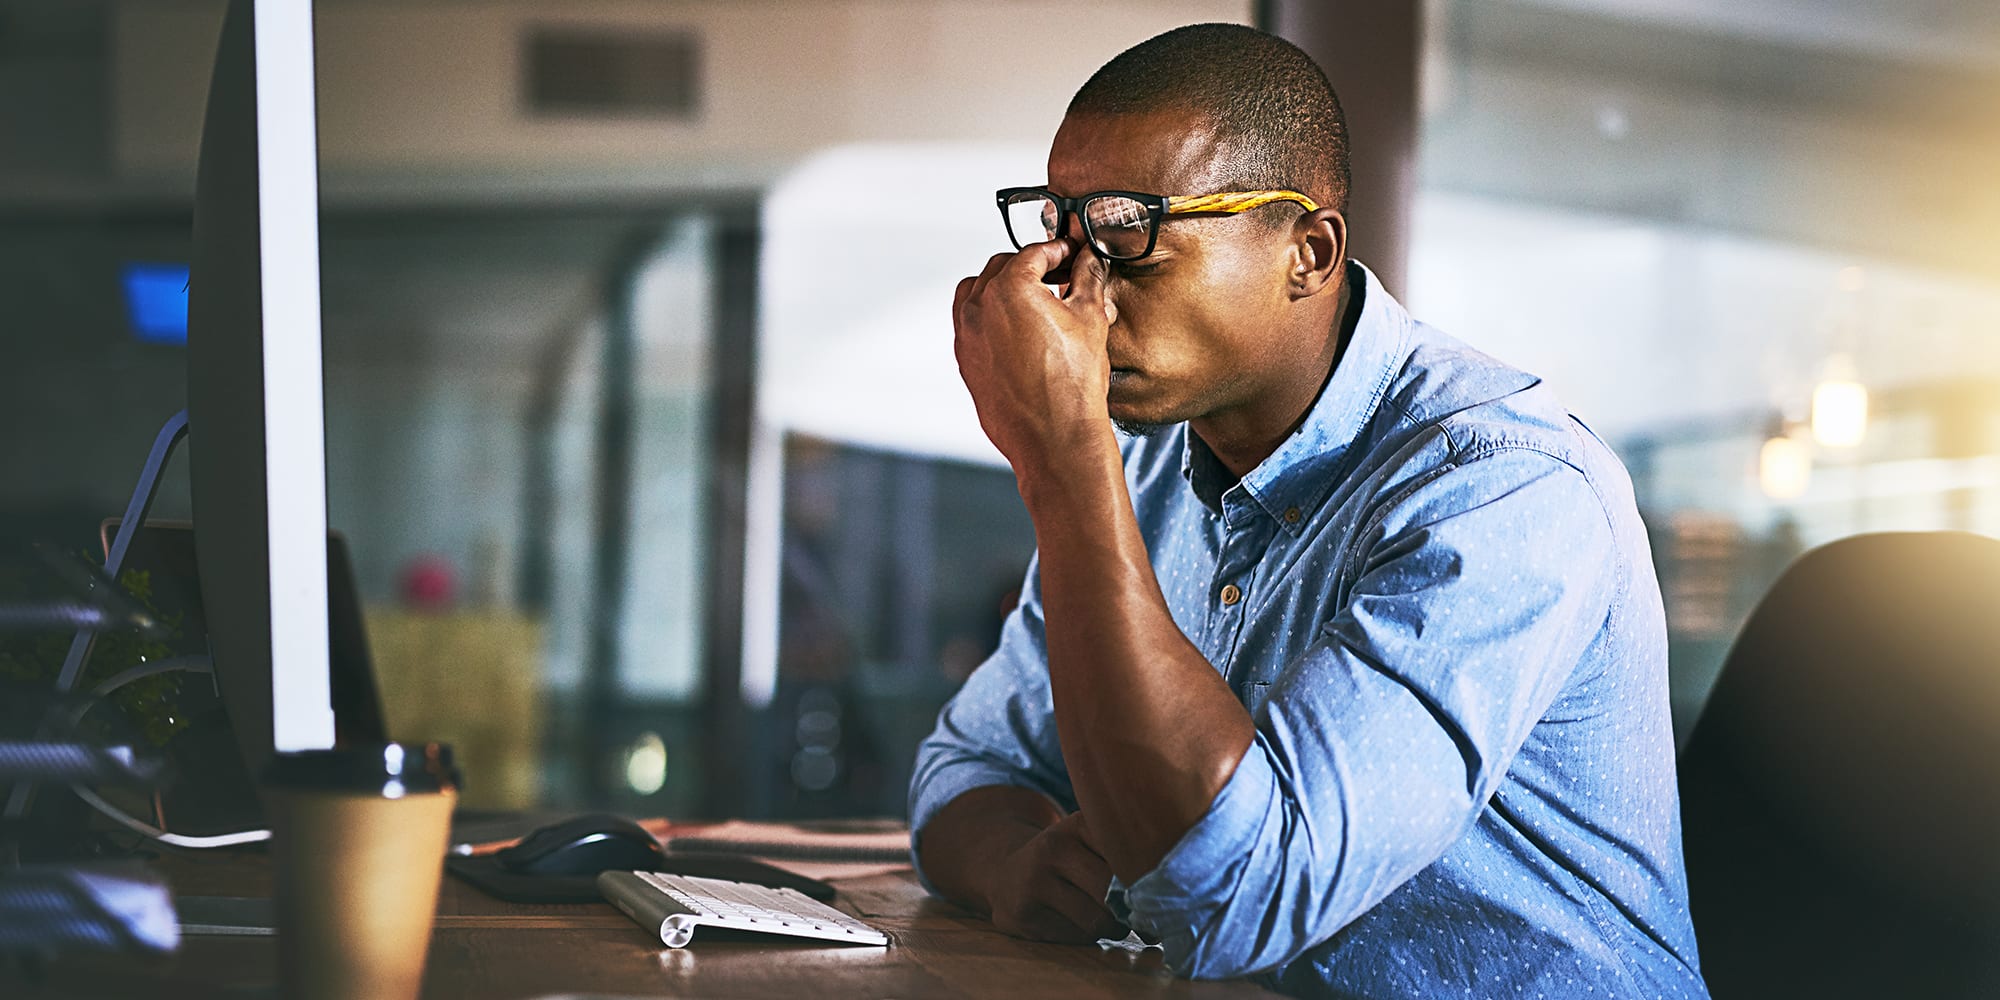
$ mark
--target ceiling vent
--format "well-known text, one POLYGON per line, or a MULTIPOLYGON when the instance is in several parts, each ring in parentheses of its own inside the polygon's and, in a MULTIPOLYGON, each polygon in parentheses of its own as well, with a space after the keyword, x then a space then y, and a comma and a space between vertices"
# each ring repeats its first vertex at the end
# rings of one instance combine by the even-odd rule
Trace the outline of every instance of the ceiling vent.
POLYGON ((536 117, 606 117, 693 120, 699 117, 701 90, 699 38, 691 32, 629 32, 600 27, 538 26, 530 28, 525 44, 524 105, 536 117))

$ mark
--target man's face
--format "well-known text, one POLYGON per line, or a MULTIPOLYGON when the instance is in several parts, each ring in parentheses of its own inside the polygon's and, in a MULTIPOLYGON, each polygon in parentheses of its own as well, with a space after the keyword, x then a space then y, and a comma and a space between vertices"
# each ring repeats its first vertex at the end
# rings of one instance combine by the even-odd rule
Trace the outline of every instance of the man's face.
MULTIPOLYGON (((1168 216, 1161 222, 1154 253, 1136 262, 1109 264, 1106 295, 1116 309, 1107 344, 1112 369, 1108 404, 1112 418, 1122 424, 1161 425, 1227 414, 1260 396, 1272 376, 1291 362, 1284 337, 1292 231, 1256 214, 1284 210, 1271 206, 1240 215, 1168 216)), ((1048 187, 1060 196, 1075 197, 1100 190, 1124 190, 1172 196, 1197 195, 1232 189, 1211 130, 1200 117, 1178 111, 1114 116, 1066 117, 1053 142, 1048 165, 1048 187)), ((1072 218, 1069 235, 1081 245, 1080 225, 1072 218)))

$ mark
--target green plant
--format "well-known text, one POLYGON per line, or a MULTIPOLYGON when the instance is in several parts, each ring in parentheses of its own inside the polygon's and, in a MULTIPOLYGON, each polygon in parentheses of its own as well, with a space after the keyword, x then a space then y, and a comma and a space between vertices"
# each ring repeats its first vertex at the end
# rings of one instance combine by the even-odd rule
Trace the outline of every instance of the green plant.
MULTIPOLYGON (((128 570, 119 576, 119 584, 166 626, 164 636, 144 638, 131 629, 99 633, 76 689, 85 695, 104 681, 127 669, 174 655, 169 641, 181 637, 181 615, 162 615, 154 604, 150 573, 128 570)), ((126 724, 154 747, 164 747, 189 724, 185 713, 178 710, 184 672, 154 675, 123 685, 107 697, 119 710, 126 724)), ((72 639, 69 633, 0 633, 0 684, 24 689, 53 686, 72 639)), ((0 600, 27 598, 25 582, 18 577, 0 578, 0 600)), ((107 726, 86 715, 85 726, 101 729, 107 726)))

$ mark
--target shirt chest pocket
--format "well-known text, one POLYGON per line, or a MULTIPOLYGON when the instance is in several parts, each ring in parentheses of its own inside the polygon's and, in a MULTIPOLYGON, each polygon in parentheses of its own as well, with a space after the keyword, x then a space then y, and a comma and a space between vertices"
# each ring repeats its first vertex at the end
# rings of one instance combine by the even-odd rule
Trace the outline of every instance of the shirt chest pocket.
POLYGON ((1319 586, 1308 586, 1297 578, 1286 582, 1300 590, 1290 594, 1247 635, 1242 655, 1238 658, 1234 687, 1239 699, 1254 716, 1269 699, 1288 670, 1292 670, 1311 649, 1326 639, 1326 628, 1339 616, 1353 587, 1352 575, 1344 567, 1330 580, 1311 581, 1319 586))
POLYGON ((1295 629, 1310 629, 1314 627, 1310 617, 1287 616, 1271 616, 1257 625, 1247 637, 1235 665, 1233 687, 1240 701, 1254 717, 1268 699, 1276 684, 1304 647, 1300 637, 1292 634, 1295 629))

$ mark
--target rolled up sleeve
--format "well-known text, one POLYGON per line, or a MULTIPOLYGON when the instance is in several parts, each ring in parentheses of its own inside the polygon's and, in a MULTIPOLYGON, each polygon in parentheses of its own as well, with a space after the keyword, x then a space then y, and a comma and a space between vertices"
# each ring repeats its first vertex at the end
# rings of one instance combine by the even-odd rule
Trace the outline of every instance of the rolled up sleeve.
POLYGON ((918 746, 909 798, 913 861, 925 886, 933 889, 914 850, 924 827, 951 800, 975 788, 994 785, 1027 787, 1050 797, 1066 811, 1075 810, 1074 794, 1061 755, 1046 664, 1045 636, 1040 605, 1037 561, 1030 564, 1020 603, 1007 619, 997 651, 974 671, 957 694, 942 709, 932 733, 918 746))
POLYGON ((1278 969, 1336 933, 1442 855, 1472 825, 1602 625, 1616 594, 1610 528, 1595 490, 1577 469, 1538 451, 1505 448, 1440 471, 1384 505, 1370 521, 1364 570, 1306 652, 1279 672, 1257 717, 1254 741, 1205 814, 1153 870, 1134 882, 1126 893, 1132 925, 1159 938, 1176 972, 1199 979, 1238 976, 1278 969))

